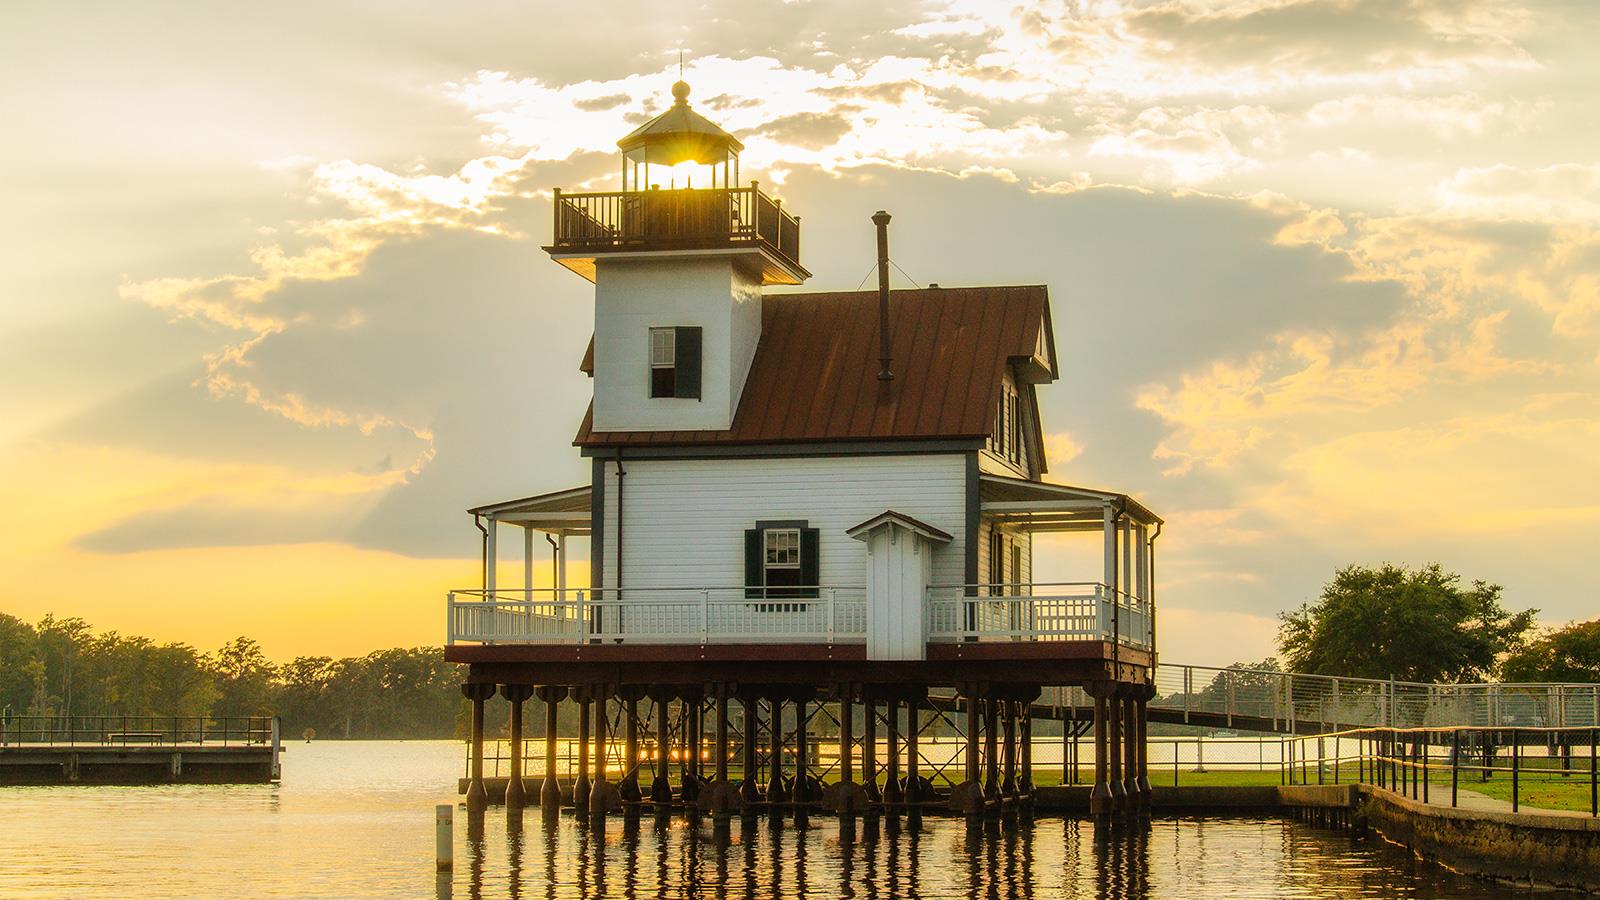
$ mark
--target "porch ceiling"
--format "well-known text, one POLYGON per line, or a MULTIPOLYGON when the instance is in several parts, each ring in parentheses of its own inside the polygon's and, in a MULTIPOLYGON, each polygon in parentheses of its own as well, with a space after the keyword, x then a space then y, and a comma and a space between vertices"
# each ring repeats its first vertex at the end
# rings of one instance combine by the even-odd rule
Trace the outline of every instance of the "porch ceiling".
POLYGON ((565 490, 470 508, 467 513, 503 523, 527 527, 546 532, 582 536, 591 533, 592 485, 583 485, 565 490))
POLYGON ((1163 520, 1129 495, 1113 492, 984 474, 980 479, 981 512, 1005 524, 1024 530, 1064 532, 1079 531, 1100 531, 1104 526, 1104 510, 1107 504, 1123 507, 1132 519, 1144 525, 1157 525, 1163 520))

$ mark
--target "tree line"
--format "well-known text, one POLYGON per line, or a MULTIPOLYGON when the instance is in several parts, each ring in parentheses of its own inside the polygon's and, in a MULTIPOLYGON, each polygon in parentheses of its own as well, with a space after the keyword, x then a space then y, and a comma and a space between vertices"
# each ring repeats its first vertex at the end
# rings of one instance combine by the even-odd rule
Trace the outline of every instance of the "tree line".
POLYGON ((394 648, 354 657, 303 656, 279 665, 269 660, 255 640, 239 636, 209 654, 184 643, 157 643, 147 638, 96 631, 83 619, 49 616, 34 625, 0 612, 0 710, 20 715, 238 716, 278 714, 288 737, 310 732, 322 737, 371 739, 448 738, 459 734, 464 702, 459 690, 461 671, 436 647, 394 648))
MULTIPOLYGON (((241 636, 206 654, 184 643, 165 643, 94 630, 82 619, 47 616, 35 625, 0 612, 0 709, 15 715, 280 715, 286 735, 376 739, 453 737, 464 733, 465 704, 458 689, 462 673, 437 647, 393 648, 355 657, 304 656, 274 665, 254 640, 241 636)), ((1499 585, 1469 582, 1435 564, 1414 570, 1388 564, 1374 567, 1351 566, 1337 572, 1316 601, 1281 615, 1277 657, 1230 668, 1423 682, 1462 682, 1495 680, 1600 682, 1600 619, 1538 633, 1533 625, 1537 610, 1508 611, 1499 585)), ((1234 690, 1270 680, 1240 672, 1234 690)), ((1205 690, 1224 690, 1219 681, 1205 690)))

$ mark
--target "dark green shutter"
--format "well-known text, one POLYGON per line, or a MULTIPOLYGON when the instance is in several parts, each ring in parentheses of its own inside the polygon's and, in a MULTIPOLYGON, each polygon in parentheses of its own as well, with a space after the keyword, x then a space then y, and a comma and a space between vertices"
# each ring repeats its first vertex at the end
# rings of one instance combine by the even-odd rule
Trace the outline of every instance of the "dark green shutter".
POLYGON ((802 596, 814 598, 818 596, 817 586, 820 579, 820 567, 818 529, 812 528, 801 528, 800 533, 800 581, 807 588, 802 592, 802 596))
POLYGON ((702 353, 702 329, 698 327, 675 327, 675 386, 674 397, 700 399, 702 379, 701 365, 702 353))
POLYGON ((763 539, 761 529, 750 529, 745 531, 745 594, 747 598, 758 598, 763 595, 764 579, 763 539))

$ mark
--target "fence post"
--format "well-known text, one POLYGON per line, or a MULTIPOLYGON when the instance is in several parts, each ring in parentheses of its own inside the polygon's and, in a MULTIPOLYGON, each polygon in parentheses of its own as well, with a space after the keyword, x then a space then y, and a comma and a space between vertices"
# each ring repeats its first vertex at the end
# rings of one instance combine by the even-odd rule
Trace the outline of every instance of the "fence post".
POLYGON ((701 594, 702 632, 702 644, 709 644, 709 589, 702 589, 701 594))
POLYGON ((276 781, 281 778, 280 754, 281 750, 281 718, 275 715, 270 719, 271 771, 271 778, 276 781))
POLYGON ((1511 733, 1512 743, 1512 812, 1517 812, 1519 808, 1519 795, 1520 743, 1517 732, 1514 728, 1511 733))
POLYGON ((1431 748, 1431 733, 1425 731, 1422 736, 1421 751, 1421 760, 1422 766, 1420 774, 1422 785, 1422 799, 1425 803, 1429 802, 1430 789, 1429 780, 1429 768, 1431 748))
POLYGON ((1600 776, 1600 769, 1597 769, 1597 747, 1600 747, 1600 727, 1590 729, 1590 746, 1591 804, 1591 816, 1600 817, 1600 776))
POLYGON ((828 595, 827 620, 827 638, 830 645, 835 643, 836 627, 836 588, 830 588, 828 595))

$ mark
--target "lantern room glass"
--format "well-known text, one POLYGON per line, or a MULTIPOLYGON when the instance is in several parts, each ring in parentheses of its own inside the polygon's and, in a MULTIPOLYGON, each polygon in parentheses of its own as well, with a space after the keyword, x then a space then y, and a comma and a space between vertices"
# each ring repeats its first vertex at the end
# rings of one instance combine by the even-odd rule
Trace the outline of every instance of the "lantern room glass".
POLYGON ((704 161, 690 157, 672 162, 667 147, 645 145, 623 153, 622 168, 622 190, 626 192, 641 191, 653 188, 670 189, 704 187, 725 189, 737 186, 739 182, 739 166, 737 153, 730 150, 719 158, 704 161), (693 167, 685 167, 686 163, 693 163, 693 167))

